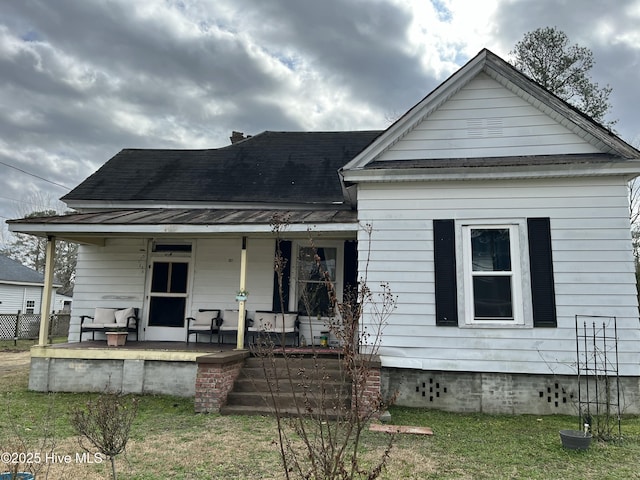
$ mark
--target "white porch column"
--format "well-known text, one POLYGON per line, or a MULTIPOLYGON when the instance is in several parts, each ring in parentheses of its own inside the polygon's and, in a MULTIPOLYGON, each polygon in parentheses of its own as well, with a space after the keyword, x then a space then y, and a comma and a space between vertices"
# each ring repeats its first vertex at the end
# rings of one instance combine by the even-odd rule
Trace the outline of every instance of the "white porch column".
MULTIPOLYGON (((245 300, 240 300, 239 304, 237 342, 236 350, 244 350, 245 315, 245 300)), ((247 260, 247 237, 243 237, 242 240, 241 261, 240 268, 240 291, 246 291, 246 282, 247 260)))
POLYGON ((48 344, 48 336, 50 320, 51 301, 53 281, 55 257, 55 249, 56 239, 52 236, 48 236, 47 239, 45 262, 44 283, 41 302, 41 316, 38 346, 44 346, 48 344))

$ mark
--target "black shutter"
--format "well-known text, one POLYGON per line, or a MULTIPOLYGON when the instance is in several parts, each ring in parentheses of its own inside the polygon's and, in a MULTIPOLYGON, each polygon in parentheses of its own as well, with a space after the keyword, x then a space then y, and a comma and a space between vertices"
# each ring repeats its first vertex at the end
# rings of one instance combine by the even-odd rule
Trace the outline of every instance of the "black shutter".
POLYGON ((551 243, 550 218, 545 218, 527 218, 531 285, 533 309, 533 319, 534 327, 557 327, 553 267, 551 243))
POLYGON ((348 240, 344 242, 344 265, 343 269, 344 287, 343 291, 346 293, 350 290, 357 288, 358 274, 358 262, 357 241, 353 240, 348 240))
POLYGON ((434 244, 435 291, 436 305, 436 325, 441 326, 458 326, 458 320, 456 267, 455 248, 455 225, 454 220, 433 220, 434 244))
MULTIPOLYGON (((290 277, 291 271, 292 241, 279 240, 280 254, 285 263, 282 272, 282 292, 284 311, 288 311, 289 305, 290 277)), ((273 294, 272 311, 277 312, 282 312, 282 306, 280 296, 280 291, 278 279, 278 275, 274 267, 274 281, 273 294)), ((276 244, 275 256, 278 254, 278 244, 276 244)))

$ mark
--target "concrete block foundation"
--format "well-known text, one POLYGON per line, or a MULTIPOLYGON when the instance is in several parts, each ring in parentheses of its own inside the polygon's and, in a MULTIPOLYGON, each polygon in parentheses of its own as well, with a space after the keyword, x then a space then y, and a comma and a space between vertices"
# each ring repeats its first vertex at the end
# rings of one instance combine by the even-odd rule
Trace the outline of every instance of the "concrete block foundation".
MULTIPOLYGON (((578 388, 576 376, 459 372, 428 371, 382 367, 381 386, 383 398, 388 399, 397 394, 395 404, 400 406, 428 408, 454 412, 480 412, 492 414, 529 414, 542 415, 559 414, 576 415, 578 411, 578 388)), ((620 377, 620 411, 625 414, 640 414, 640 377, 620 377)))
POLYGON ((196 362, 117 359, 110 360, 100 359, 52 358, 32 357, 29 380, 29 390, 45 392, 97 392, 110 391, 135 394, 163 394, 184 397, 193 397, 195 393, 196 362))

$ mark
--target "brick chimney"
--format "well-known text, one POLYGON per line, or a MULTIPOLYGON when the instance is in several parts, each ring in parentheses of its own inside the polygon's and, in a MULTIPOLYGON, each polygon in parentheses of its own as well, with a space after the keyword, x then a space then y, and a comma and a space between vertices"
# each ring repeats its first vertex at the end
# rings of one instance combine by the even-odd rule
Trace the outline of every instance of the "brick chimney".
POLYGON ((249 137, 245 137, 243 132, 233 131, 232 132, 230 139, 231 143, 234 144, 243 140, 244 140, 249 137))

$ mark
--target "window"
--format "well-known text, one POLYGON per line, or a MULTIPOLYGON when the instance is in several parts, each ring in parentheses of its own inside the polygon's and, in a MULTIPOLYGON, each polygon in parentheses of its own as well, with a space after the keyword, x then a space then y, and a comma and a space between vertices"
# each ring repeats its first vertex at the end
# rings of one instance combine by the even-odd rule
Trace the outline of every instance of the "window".
POLYGON ((517 225, 496 226, 466 225, 462 227, 465 306, 465 323, 483 323, 508 322, 518 324, 523 324, 520 264, 519 234, 517 225))
POLYGON ((557 326, 551 234, 551 220, 547 216, 515 220, 508 224, 496 222, 459 222, 452 219, 434 219, 433 224, 433 234, 436 325, 455 327, 462 325, 524 325, 542 328, 553 328, 557 326))
POLYGON ((26 313, 29 314, 33 314, 35 309, 35 301, 33 300, 27 300, 26 303, 26 313))
POLYGON ((316 316, 330 316, 334 314, 334 309, 329 294, 328 281, 332 284, 335 292, 337 273, 337 248, 325 247, 312 248, 308 247, 299 247, 297 259, 297 310, 301 315, 316 316))
POLYGON ((188 268, 188 263, 180 262, 154 262, 153 266, 153 270, 151 288, 151 293, 187 293, 188 268))

